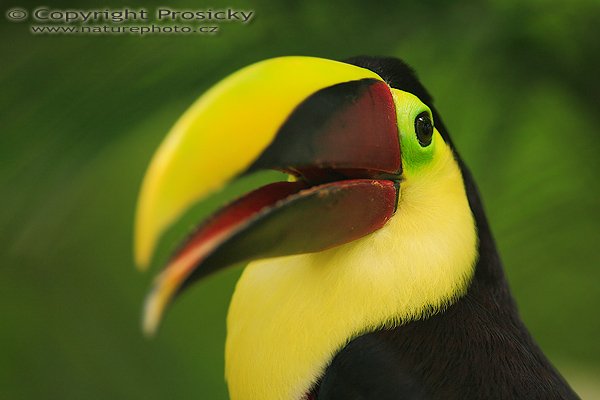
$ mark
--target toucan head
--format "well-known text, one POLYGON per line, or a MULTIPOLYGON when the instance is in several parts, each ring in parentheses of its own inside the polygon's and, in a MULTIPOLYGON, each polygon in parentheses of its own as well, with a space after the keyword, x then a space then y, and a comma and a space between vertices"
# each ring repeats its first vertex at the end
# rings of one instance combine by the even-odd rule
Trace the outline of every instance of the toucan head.
POLYGON ((364 332, 428 316, 463 294, 473 273, 477 252, 477 234, 457 157, 426 92, 406 65, 395 59, 359 58, 341 62, 309 57, 283 57, 260 62, 236 72, 212 87, 185 112, 157 150, 145 177, 139 198, 135 230, 135 259, 141 268, 148 266, 160 236, 192 206, 257 170, 277 170, 289 174, 288 180, 263 186, 224 206, 205 221, 180 246, 156 280, 145 305, 144 329, 153 333, 170 301, 192 282, 234 264, 249 262, 236 288, 228 317, 227 374, 231 398, 299 399, 314 391, 329 360, 351 339, 364 332))

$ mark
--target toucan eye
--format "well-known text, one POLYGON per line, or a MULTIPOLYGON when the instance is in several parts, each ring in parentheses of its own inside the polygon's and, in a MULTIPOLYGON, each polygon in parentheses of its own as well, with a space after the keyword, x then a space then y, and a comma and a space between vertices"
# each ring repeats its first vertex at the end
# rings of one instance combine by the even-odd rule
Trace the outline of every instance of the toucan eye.
POLYGON ((424 112, 419 114, 415 120, 415 131, 419 142, 422 147, 426 147, 431 143, 433 134, 433 124, 428 113, 424 112))

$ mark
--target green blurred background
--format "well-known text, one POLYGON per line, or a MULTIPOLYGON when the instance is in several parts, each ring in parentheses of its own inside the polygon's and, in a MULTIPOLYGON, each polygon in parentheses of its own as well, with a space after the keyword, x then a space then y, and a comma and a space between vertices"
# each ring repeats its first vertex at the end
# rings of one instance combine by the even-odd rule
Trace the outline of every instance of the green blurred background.
MULTIPOLYGON (((174 121, 200 94, 219 79, 252 62, 279 55, 309 55, 340 59, 359 54, 400 56, 414 66, 433 95, 458 148, 476 176, 521 314, 540 345, 585 399, 600 398, 600 322, 598 317, 600 268, 600 188, 596 177, 600 168, 600 46, 599 1, 386 2, 330 2, 307 0, 295 5, 264 0, 215 2, 169 1, 170 8, 217 8, 221 6, 255 10, 256 18, 249 24, 224 23, 216 37, 169 35, 44 36, 29 34, 29 23, 0 22, 0 321, 0 399, 227 399, 222 369, 226 309, 240 268, 233 268, 198 285, 173 306, 155 340, 142 337, 139 318, 143 299, 153 274, 138 274, 132 263, 132 224, 137 191, 151 154, 174 121)), ((43 5, 59 8, 121 7, 120 2, 29 2, 16 0, 2 5, 2 12, 15 5, 28 9, 43 5)), ((143 2, 150 11, 162 3, 143 2)))

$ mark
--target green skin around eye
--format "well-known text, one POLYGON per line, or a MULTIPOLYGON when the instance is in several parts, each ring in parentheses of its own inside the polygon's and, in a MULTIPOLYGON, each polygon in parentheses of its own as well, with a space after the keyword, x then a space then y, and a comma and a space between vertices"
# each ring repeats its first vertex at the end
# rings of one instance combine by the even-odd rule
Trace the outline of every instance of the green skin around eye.
POLYGON ((434 128, 434 134, 432 138, 432 142, 426 147, 421 146, 417 138, 415 130, 415 120, 420 113, 426 112, 431 116, 431 112, 429 108, 419 100, 415 95, 392 88, 397 108, 397 120, 399 131, 403 168, 410 174, 416 173, 431 162, 435 153, 436 144, 441 138, 438 132, 434 128))

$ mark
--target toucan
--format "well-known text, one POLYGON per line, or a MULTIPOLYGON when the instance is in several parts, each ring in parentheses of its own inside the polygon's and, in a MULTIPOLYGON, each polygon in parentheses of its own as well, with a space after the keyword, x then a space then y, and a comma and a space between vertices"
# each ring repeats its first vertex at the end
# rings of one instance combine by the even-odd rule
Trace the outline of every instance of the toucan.
POLYGON ((177 121, 156 152, 144 177, 137 205, 134 246, 137 266, 148 267, 162 235, 194 205, 251 175, 267 169, 283 172, 284 179, 262 186, 230 202, 199 223, 168 260, 145 301, 143 327, 147 333, 154 333, 167 305, 194 282, 231 265, 248 263, 237 283, 229 306, 225 352, 225 375, 231 400, 486 399, 578 399, 577 395, 541 351, 520 318, 504 273, 473 177, 461 159, 426 89, 406 62, 394 58, 356 57, 342 62, 319 58, 295 56, 270 59, 242 68, 210 88, 177 121))

